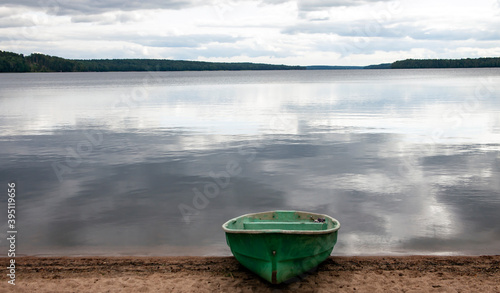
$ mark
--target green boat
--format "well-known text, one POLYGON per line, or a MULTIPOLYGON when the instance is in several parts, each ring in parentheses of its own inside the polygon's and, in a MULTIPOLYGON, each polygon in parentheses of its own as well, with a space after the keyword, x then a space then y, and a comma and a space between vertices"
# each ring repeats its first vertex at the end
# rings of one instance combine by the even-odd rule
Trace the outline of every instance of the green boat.
POLYGON ((236 259, 244 266, 273 284, 278 284, 295 277, 315 267, 329 257, 337 240, 337 232, 341 224, 335 219, 326 215, 296 211, 270 211, 259 213, 249 214, 234 218, 224 223, 222 227, 226 234, 227 243, 236 259))

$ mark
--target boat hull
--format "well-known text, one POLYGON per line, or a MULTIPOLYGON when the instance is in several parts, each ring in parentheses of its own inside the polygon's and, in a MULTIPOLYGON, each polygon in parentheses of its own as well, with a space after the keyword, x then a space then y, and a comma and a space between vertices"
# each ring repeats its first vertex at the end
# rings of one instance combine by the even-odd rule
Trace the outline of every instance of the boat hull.
POLYGON ((273 284, 279 284, 311 270, 325 260, 330 255, 337 240, 337 231, 340 226, 337 221, 338 226, 334 229, 330 229, 324 233, 322 231, 312 232, 306 229, 299 231, 282 231, 270 229, 259 231, 252 230, 248 231, 240 231, 232 233, 226 229, 226 239, 231 251, 235 257, 242 265, 273 284))
POLYGON ((227 242, 234 256, 242 265, 273 284, 278 284, 311 270, 325 260, 330 255, 337 240, 337 232, 329 234, 314 235, 276 234, 272 233, 262 234, 226 234, 227 242))

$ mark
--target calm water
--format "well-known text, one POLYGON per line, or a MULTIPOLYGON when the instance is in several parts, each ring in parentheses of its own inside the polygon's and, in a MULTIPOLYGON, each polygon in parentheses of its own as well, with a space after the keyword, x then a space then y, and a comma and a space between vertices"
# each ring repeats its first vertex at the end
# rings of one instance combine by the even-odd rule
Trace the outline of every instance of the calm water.
POLYGON ((500 248, 500 69, 455 70, 216 72, 0 74, 0 182, 4 185, 0 213, 1 249, 6 252, 7 210, 7 181, 17 179, 17 252, 21 254, 96 255, 230 255, 220 224, 231 218, 246 213, 278 209, 296 209, 329 214, 340 221, 339 241, 333 254, 499 254, 500 248))

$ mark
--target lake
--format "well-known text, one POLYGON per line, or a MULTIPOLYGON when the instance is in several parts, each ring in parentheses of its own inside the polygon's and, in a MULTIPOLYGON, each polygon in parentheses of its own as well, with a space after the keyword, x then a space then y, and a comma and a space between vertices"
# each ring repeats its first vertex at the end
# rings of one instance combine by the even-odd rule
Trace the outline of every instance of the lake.
POLYGON ((16 199, 17 254, 38 255, 230 255, 221 225, 230 218, 252 212, 293 209, 327 214, 339 220, 342 225, 333 255, 402 254, 500 254, 500 69, 424 69, 415 70, 261 71, 218 72, 43 73, 0 74, 0 180, 4 186, 0 214, 1 248, 7 252, 7 182, 14 179, 18 188, 16 199))

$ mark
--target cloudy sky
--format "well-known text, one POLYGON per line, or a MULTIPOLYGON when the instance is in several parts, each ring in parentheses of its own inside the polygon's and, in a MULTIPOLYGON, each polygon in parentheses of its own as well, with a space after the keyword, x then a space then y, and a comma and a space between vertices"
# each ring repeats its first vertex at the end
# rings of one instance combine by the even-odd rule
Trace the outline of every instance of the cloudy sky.
POLYGON ((423 0, 419 1, 405 0, 221 0, 129 0, 3 0, 0 9, 0 50, 12 51, 27 54, 37 52, 69 58, 159 58, 235 62, 259 62, 296 65, 369 65, 409 58, 458 58, 500 56, 500 0, 423 0))

